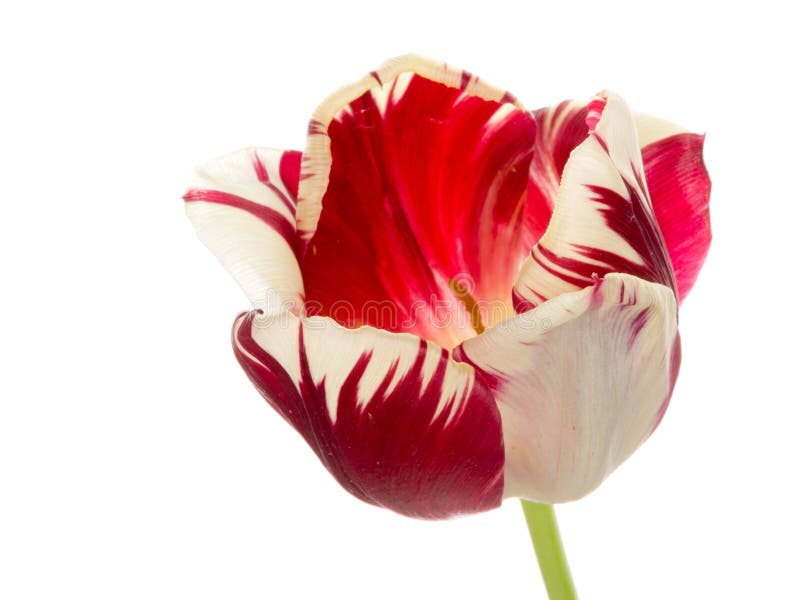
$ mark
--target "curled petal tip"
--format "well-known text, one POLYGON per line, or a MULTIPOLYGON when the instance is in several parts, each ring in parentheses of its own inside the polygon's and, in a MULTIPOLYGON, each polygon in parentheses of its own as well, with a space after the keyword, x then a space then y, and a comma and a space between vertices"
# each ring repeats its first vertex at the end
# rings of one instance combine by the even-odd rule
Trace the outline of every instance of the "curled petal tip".
POLYGON ((601 118, 602 114, 607 102, 606 98, 598 96, 592 99, 589 103, 587 107, 586 122, 589 132, 594 132, 595 129, 601 118))

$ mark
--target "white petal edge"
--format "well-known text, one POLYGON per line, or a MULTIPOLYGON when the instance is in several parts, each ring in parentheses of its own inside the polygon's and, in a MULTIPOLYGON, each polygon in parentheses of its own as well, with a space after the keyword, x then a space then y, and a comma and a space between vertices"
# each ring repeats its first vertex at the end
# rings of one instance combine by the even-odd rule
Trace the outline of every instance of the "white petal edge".
MULTIPOLYGON (((420 351, 421 338, 407 333, 394 333, 367 326, 350 329, 342 326, 332 319, 318 316, 300 318, 290 313, 257 316, 253 321, 252 336, 261 348, 276 359, 298 385, 301 379, 298 344, 298 333, 302 326, 306 354, 311 375, 316 384, 324 384, 329 419, 335 424, 338 409, 337 402, 339 391, 359 359, 369 354, 371 358, 359 383, 357 404, 364 410, 392 366, 397 370, 385 392, 390 393, 417 359, 420 351)), ((444 382, 445 391, 435 414, 439 415, 450 399, 457 399, 450 407, 453 415, 459 411, 459 400, 468 394, 474 384, 474 369, 466 364, 450 360, 444 382)), ((447 351, 433 342, 426 342, 425 360, 422 373, 422 388, 426 388, 442 358, 448 359, 447 351)))
POLYGON ((643 148, 650 144, 674 135, 688 132, 689 131, 674 123, 652 116, 646 114, 634 113, 635 122, 638 135, 640 148, 643 148))
MULTIPOLYGON (((294 251, 285 238, 272 227, 246 210, 207 201, 187 201, 185 205, 186 214, 194 226, 199 238, 231 274, 243 290, 253 306, 272 314, 301 307, 303 292, 302 277, 294 251)), ((194 191, 220 192, 233 195, 271 210, 287 223, 292 235, 296 235, 294 212, 285 204, 290 194, 281 181, 279 168, 283 151, 259 148, 246 148, 212 160, 197 168, 191 180, 186 198, 194 191), (256 158, 265 169, 274 188, 267 187, 259 178, 254 166, 256 158)))
POLYGON ((456 89, 463 89, 465 94, 493 101, 510 103, 523 110, 523 106, 506 91, 489 84, 468 72, 439 61, 413 54, 408 54, 390 60, 358 81, 339 89, 322 102, 315 111, 310 122, 306 148, 304 152, 298 194, 297 224, 302 240, 309 240, 316 230, 322 208, 322 199, 327 188, 331 164, 330 139, 327 134, 327 126, 346 105, 372 89, 379 103, 385 106, 393 81, 406 73, 414 74, 456 89))

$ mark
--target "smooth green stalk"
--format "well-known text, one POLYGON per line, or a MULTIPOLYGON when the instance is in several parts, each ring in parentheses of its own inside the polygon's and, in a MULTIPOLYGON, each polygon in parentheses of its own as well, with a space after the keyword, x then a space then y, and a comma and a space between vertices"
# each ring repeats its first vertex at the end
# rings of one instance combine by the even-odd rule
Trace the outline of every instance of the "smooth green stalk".
POLYGON ((553 506, 548 504, 543 504, 522 500, 522 506, 544 582, 550 600, 576 600, 577 596, 562 543, 553 506))

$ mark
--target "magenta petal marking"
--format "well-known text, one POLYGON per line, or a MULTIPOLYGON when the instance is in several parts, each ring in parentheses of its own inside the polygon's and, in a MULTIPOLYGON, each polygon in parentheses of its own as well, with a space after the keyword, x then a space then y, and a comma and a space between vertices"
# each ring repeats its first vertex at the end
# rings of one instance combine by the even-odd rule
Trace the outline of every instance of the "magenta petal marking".
POLYGON ((296 199, 293 201, 288 198, 286 194, 271 182, 269 176, 268 171, 258 155, 258 153, 253 153, 253 166, 258 180, 265 185, 277 196, 290 212, 290 214, 295 214, 296 208, 296 199))
POLYGON ((538 302, 534 303, 528 300, 522 295, 516 289, 512 290, 512 301, 515 312, 520 313, 526 312, 534 308, 539 303, 546 301, 547 299, 528 287, 527 293, 533 295, 538 302))
MULTIPOLYGON (((531 258, 546 271, 573 285, 577 288, 581 288, 591 284, 598 270, 597 265, 587 263, 577 260, 559 256, 544 246, 538 246, 532 254, 531 258), (562 270, 558 270, 552 267, 543 260, 543 257, 553 264, 558 266, 562 270), (570 272, 576 275, 569 275, 570 272)), ((592 248, 580 247, 588 252, 596 250, 592 248)), ((545 300, 544 296, 538 295, 541 301, 545 300)), ((610 269, 607 271, 612 271, 615 269, 610 269)))
POLYGON ((641 332, 648 319, 650 311, 649 307, 643 309, 635 316, 631 322, 631 333, 628 345, 629 350, 633 349, 636 339, 641 332))
POLYGON ((595 129, 600 120, 604 108, 605 108, 607 100, 601 97, 594 97, 589 103, 587 107, 587 112, 585 121, 589 132, 594 132, 595 129))
POLYGON ((627 260, 613 253, 596 248, 582 247, 581 255, 603 262, 609 266, 606 272, 622 272, 675 288, 674 277, 663 239, 659 227, 636 188, 625 180, 628 195, 627 199, 604 187, 591 185, 587 186, 596 194, 594 201, 605 206, 600 210, 609 228, 616 233, 630 245, 644 262, 644 268, 639 267, 627 260))
POLYGON ((297 202, 299 181, 302 153, 298 151, 287 151, 282 154, 279 166, 279 175, 284 186, 289 193, 292 201, 295 206, 297 202))
POLYGON ((689 133, 671 136, 648 145, 643 149, 642 154, 649 192, 653 203, 654 211, 664 237, 675 272, 680 300, 684 299, 691 289, 704 262, 712 238, 709 212, 710 180, 703 161, 703 136, 689 133))

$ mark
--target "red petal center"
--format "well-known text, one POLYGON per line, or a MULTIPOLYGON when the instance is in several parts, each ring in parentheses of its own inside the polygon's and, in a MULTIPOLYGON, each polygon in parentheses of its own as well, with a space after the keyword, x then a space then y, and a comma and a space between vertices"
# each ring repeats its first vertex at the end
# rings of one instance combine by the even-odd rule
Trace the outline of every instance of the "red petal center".
POLYGON ((302 262, 308 312, 330 316, 349 328, 365 324, 392 331, 408 331, 450 348, 474 335, 478 323, 495 323, 510 314, 511 288, 528 249, 522 237, 526 185, 536 130, 532 117, 512 104, 489 101, 416 75, 405 74, 380 88, 372 89, 341 109, 328 127, 332 164, 319 223, 302 262))

